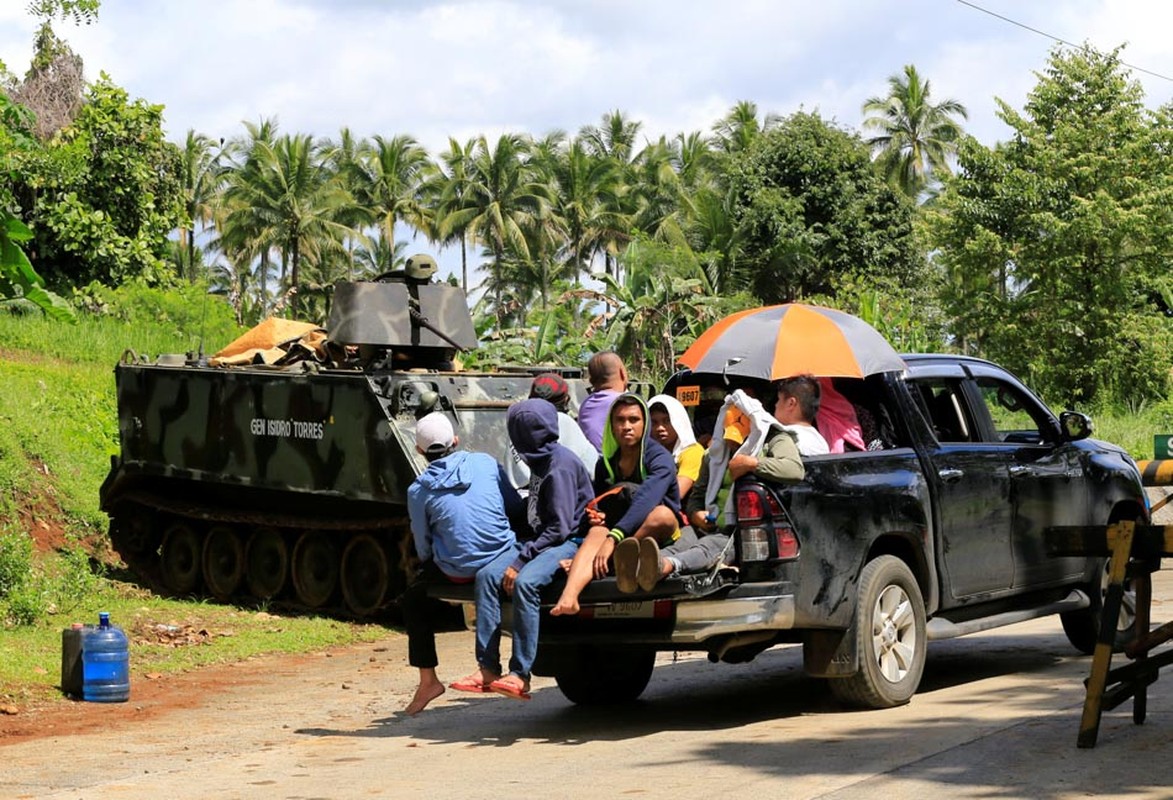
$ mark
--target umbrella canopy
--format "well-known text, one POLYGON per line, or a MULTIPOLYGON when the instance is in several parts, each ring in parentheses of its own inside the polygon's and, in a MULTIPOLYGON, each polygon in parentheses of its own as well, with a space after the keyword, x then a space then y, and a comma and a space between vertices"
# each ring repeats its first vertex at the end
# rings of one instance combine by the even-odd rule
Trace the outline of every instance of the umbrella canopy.
POLYGON ((678 361, 696 373, 712 373, 770 380, 804 374, 826 377, 863 377, 871 374, 905 369, 904 362, 882 335, 866 322, 847 313, 828 308, 792 303, 742 311, 724 318, 702 333, 678 361))

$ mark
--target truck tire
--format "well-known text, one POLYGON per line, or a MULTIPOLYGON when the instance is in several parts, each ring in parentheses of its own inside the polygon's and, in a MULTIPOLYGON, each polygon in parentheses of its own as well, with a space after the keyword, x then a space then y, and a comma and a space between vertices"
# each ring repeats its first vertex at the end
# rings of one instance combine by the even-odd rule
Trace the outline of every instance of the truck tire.
MULTIPOLYGON (((1064 632, 1073 648, 1086 655, 1092 655, 1098 639, 1104 601, 1107 589, 1109 560, 1104 559, 1099 570, 1100 579, 1097 585, 1088 586, 1087 591, 1091 600, 1089 607, 1077 611, 1065 612, 1060 615, 1064 632)), ((1136 628, 1136 595, 1130 581, 1125 581, 1124 594, 1117 625, 1114 647, 1115 652, 1121 651, 1128 642, 1135 638, 1136 628)))
POLYGON ((623 703, 637 699, 648 685, 654 666, 655 651, 649 648, 635 647, 603 647, 585 645, 571 648, 561 657, 554 671, 554 678, 563 695, 573 703, 580 705, 603 705, 623 703))
POLYGON ((887 708, 907 703, 916 690, 922 677, 927 645, 925 609, 919 585, 907 565, 897 557, 884 555, 866 564, 860 576, 854 627, 851 632, 855 637, 860 659, 860 669, 854 676, 830 679, 830 687, 834 695, 844 704, 869 708, 887 708))

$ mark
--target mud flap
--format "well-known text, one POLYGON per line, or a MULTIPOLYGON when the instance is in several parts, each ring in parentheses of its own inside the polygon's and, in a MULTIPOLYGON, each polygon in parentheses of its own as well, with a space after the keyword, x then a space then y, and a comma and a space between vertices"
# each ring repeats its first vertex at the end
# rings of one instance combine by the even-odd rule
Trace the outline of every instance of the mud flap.
POLYGON ((852 676, 859 671, 859 653, 856 645, 857 639, 852 630, 809 630, 804 632, 803 641, 804 671, 811 677, 831 678, 852 676))

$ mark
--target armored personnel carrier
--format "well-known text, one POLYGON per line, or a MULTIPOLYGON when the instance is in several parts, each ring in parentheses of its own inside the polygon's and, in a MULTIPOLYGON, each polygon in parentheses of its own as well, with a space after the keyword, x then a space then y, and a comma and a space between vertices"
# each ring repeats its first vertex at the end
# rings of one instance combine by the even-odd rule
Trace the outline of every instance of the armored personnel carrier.
MULTIPOLYGON (((436 266, 429 256, 413 256, 405 269, 368 282, 338 283, 325 332, 292 347, 278 359, 259 349, 236 357, 161 356, 150 362, 127 351, 115 369, 121 448, 101 489, 101 508, 109 515, 112 546, 133 571, 153 585, 176 595, 205 594, 221 600, 251 598, 365 616, 373 615, 398 596, 411 569, 412 547, 406 508, 406 488, 427 465, 414 448, 415 420, 432 410, 449 414, 464 448, 490 453, 504 463, 510 458, 505 423, 507 406, 527 396, 533 375, 550 367, 488 373, 454 370, 455 354, 478 345, 464 295, 458 287, 430 282, 436 266)), ((574 408, 587 391, 579 370, 559 369, 571 387, 574 408)))

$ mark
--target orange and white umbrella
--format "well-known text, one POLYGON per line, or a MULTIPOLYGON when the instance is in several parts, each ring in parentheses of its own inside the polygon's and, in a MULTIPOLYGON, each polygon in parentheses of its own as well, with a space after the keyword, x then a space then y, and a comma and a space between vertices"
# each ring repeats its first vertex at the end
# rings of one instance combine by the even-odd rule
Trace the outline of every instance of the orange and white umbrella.
POLYGON ((905 364, 898 354, 875 328, 855 316, 830 308, 794 303, 764 307, 735 313, 717 322, 698 337, 677 361, 697 373, 711 373, 769 380, 805 374, 823 377, 862 377, 876 373, 905 370, 905 364))

